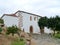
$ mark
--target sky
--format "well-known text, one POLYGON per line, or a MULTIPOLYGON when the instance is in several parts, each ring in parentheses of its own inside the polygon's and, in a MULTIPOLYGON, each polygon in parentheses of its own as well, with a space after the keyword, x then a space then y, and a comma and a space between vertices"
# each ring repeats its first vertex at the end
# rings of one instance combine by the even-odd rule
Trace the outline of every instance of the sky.
POLYGON ((19 10, 29 12, 35 14, 37 14, 41 16, 45 16, 49 17, 58 15, 59 17, 60 15, 60 0, 0 0, 0 16, 2 16, 4 14, 9 14, 14 13, 19 10))

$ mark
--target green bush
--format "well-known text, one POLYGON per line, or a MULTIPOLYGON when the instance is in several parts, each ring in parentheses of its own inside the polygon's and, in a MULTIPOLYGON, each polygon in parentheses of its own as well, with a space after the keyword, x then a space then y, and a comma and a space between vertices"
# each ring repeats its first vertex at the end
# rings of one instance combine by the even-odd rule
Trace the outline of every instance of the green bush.
POLYGON ((23 41, 23 38, 20 38, 20 41, 23 41))
POLYGON ((1 26, 0 29, 0 35, 2 31, 2 30, 1 26))
POLYGON ((25 41, 24 40, 20 41, 22 40, 18 40, 16 41, 12 41, 11 45, 25 45, 25 41))
POLYGON ((15 35, 13 34, 18 33, 19 28, 18 30, 17 26, 13 26, 11 27, 7 27, 7 32, 5 33, 9 34, 12 33, 12 35, 15 35))
POLYGON ((0 23, 3 24, 4 24, 4 21, 1 17, 0 19, 0 23))
POLYGON ((59 34, 55 34, 55 38, 59 38, 60 40, 60 32, 59 34))

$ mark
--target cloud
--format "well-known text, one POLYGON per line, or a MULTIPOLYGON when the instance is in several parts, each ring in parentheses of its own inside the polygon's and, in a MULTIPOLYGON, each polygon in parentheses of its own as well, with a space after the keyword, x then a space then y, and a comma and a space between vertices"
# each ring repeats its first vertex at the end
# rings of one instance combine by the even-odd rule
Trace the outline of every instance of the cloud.
POLYGON ((0 0, 0 15, 4 14, 5 13, 12 13, 18 11, 16 10, 21 10, 33 13, 40 14, 42 16, 46 16, 50 17, 51 16, 55 16, 55 14, 59 14, 60 16, 60 0, 0 0))

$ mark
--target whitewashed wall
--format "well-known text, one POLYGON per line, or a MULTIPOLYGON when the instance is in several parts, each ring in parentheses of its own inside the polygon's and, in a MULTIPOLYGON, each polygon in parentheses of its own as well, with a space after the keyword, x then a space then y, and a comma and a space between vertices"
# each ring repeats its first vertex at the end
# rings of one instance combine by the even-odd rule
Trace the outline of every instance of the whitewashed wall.
POLYGON ((10 16, 6 16, 6 15, 2 18, 4 21, 5 26, 9 27, 10 26, 14 25, 18 26, 18 18, 16 17, 10 16))
POLYGON ((40 29, 39 29, 37 21, 38 21, 37 16, 31 15, 26 13, 22 13, 23 17, 23 28, 25 31, 26 32, 30 32, 30 26, 33 26, 33 33, 39 33, 40 31, 40 29), (30 16, 32 16, 32 21, 30 21, 30 16), (36 17, 36 20, 34 20, 34 17, 36 17))
POLYGON ((48 33, 53 33, 53 29, 52 31, 49 27, 49 30, 46 26, 44 29, 44 32, 50 34, 48 33))

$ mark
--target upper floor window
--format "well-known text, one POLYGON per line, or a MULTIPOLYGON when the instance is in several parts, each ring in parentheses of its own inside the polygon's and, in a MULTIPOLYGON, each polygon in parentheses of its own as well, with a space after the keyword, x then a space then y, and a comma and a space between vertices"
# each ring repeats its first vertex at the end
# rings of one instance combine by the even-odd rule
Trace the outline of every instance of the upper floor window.
POLYGON ((30 22, 32 20, 32 16, 30 16, 30 22))

